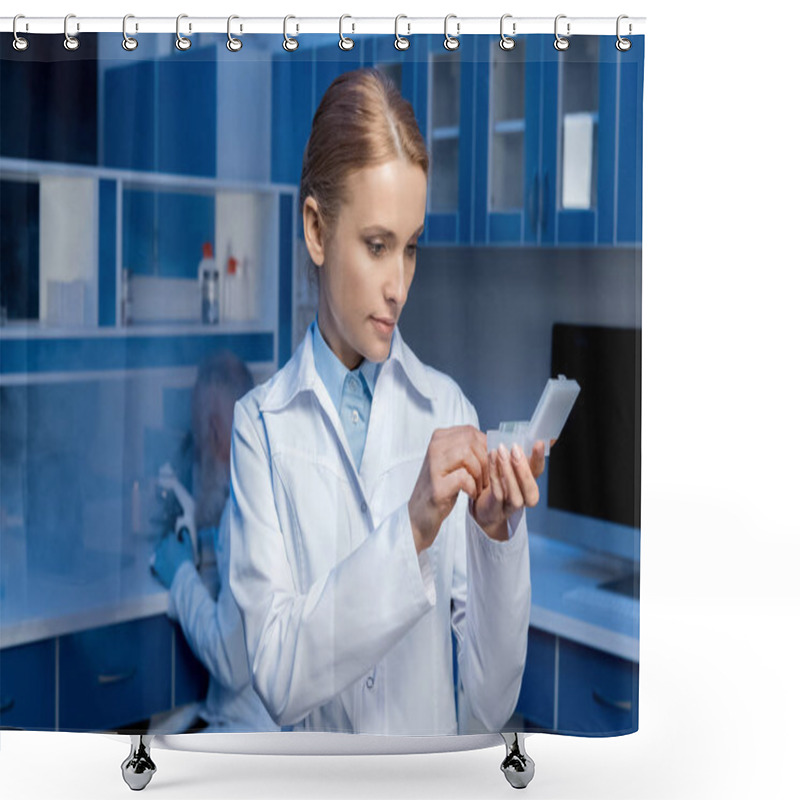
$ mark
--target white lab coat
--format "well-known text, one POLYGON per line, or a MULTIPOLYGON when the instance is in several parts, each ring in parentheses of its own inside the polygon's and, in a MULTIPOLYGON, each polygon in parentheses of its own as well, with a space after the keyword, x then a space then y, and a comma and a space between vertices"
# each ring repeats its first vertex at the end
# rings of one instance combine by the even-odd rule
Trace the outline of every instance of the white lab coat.
POLYGON ((290 361, 269 380, 251 390, 235 404, 231 456, 231 591, 242 613, 247 651, 254 687, 276 723, 302 730, 436 736, 468 731, 458 726, 453 689, 451 624, 458 643, 459 673, 468 709, 459 709, 459 718, 472 720, 471 731, 501 731, 517 703, 526 654, 531 595, 528 540, 524 509, 511 516, 508 541, 493 541, 473 520, 463 491, 430 548, 416 554, 407 506, 435 428, 478 423, 477 413, 453 379, 419 362, 395 328, 391 351, 377 378, 360 473, 356 470, 338 414, 315 368, 310 327, 290 361))
POLYGON ((184 561, 177 570, 170 588, 167 615, 179 622, 191 650, 209 671, 209 689, 204 701, 197 710, 210 724, 203 732, 279 731, 280 727, 271 718, 252 685, 246 653, 241 617, 230 590, 228 577, 230 552, 229 541, 230 497, 222 513, 215 549, 219 579, 219 593, 215 601, 191 561, 184 561))

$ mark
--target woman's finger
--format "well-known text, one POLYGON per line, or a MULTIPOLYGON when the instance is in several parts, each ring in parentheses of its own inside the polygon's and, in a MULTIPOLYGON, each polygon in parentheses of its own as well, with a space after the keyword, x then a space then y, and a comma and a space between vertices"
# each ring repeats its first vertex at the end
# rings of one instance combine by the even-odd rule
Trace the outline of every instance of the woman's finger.
POLYGON ((463 491, 475 500, 479 493, 477 489, 477 485, 473 476, 466 468, 461 467, 444 475, 439 482, 439 496, 436 501, 453 501, 456 497, 459 491, 463 491))
POLYGON ((505 494, 500 475, 497 451, 492 451, 489 458, 490 462, 490 482, 492 494, 495 500, 502 505, 505 494))
POLYGON ((534 445, 529 463, 531 472, 532 472, 534 478, 540 477, 544 470, 545 463, 544 448, 544 443, 539 439, 534 445))
POLYGON ((485 469, 478 454, 467 439, 470 435, 465 432, 456 440, 451 443, 443 455, 442 466, 442 471, 446 473, 454 471, 461 467, 466 468, 473 477, 476 483, 482 491, 488 479, 488 461, 485 469))
POLYGON ((501 443, 498 448, 501 473, 504 481, 504 486, 506 490, 505 501, 515 509, 521 508, 523 504, 523 497, 512 466, 510 455, 505 446, 501 443))
POLYGON ((539 498, 539 492, 537 484, 528 462, 521 448, 516 443, 512 449, 512 463, 523 497, 525 505, 531 507, 537 505, 539 498))

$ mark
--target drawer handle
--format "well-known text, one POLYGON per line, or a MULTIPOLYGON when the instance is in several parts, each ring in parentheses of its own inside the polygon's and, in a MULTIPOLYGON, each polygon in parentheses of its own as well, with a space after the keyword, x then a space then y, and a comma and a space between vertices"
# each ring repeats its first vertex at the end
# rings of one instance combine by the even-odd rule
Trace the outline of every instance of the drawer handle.
POLYGON ((632 702, 628 700, 612 700, 607 698, 595 689, 592 693, 594 701, 601 705, 622 711, 629 712, 632 710, 632 702))
POLYGON ((10 697, 10 699, 0 702, 0 713, 8 712, 13 708, 14 704, 14 699, 10 697))
POLYGON ((109 674, 100 674, 97 678, 97 682, 102 685, 112 684, 122 682, 134 676, 136 672, 136 666, 129 671, 122 673, 107 675, 109 674))

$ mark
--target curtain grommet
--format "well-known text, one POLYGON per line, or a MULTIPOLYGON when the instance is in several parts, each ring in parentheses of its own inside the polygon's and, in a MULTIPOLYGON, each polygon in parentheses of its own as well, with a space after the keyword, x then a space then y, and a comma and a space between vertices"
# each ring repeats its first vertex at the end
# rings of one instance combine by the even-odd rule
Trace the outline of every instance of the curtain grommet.
MULTIPOLYGON (((24 52, 29 47, 29 41, 24 37, 19 36, 17 32, 17 20, 26 18, 21 13, 14 16, 12 25, 13 39, 12 45, 17 52, 24 52)), ((26 31, 27 29, 27 22, 26 24, 26 31)))
MULTIPOLYGON (((287 32, 287 23, 289 19, 297 19, 292 15, 288 15, 284 17, 283 33, 284 39, 282 46, 287 52, 291 52, 295 50, 299 47, 299 42, 297 38, 290 37, 287 32)), ((299 31, 299 25, 297 25, 295 30, 299 31)))
MULTIPOLYGON (((183 51, 188 50, 191 46, 191 40, 188 38, 181 35, 180 30, 180 22, 182 18, 188 18, 188 14, 179 14, 176 20, 176 40, 175 44, 177 49, 183 51)), ((189 26, 189 30, 191 33, 191 23, 189 26)))
MULTIPOLYGON (((126 14, 123 19, 122 28, 123 39, 121 45, 126 51, 134 51, 138 46, 138 41, 136 38, 128 36, 126 31, 127 25, 127 20, 131 18, 136 18, 131 14, 126 14)), ((138 32, 138 24, 135 25, 138 32)))
MULTIPOLYGON (((398 28, 398 23, 401 18, 407 18, 407 15, 402 14, 395 17, 395 38, 394 47, 400 51, 406 51, 410 46, 410 40, 406 37, 400 36, 398 28)), ((407 23, 408 31, 406 36, 410 35, 410 23, 407 23)))
MULTIPOLYGON (((236 15, 231 15, 228 17, 227 28, 227 34, 228 40, 225 45, 230 52, 237 52, 242 49, 243 43, 241 39, 232 36, 231 31, 231 20, 240 18, 236 15)), ((241 31, 241 25, 240 27, 240 33, 241 31)))
MULTIPOLYGON (((503 14, 500 20, 500 39, 498 43, 501 50, 508 51, 514 49, 516 42, 511 36, 507 36, 504 32, 504 23, 505 19, 514 16, 511 14, 503 14)), ((516 26, 515 22, 512 22, 512 34, 516 34, 516 26)))
MULTIPOLYGON (((566 51, 570 45, 569 39, 560 35, 558 31, 558 24, 560 19, 565 19, 567 15, 560 14, 555 17, 554 30, 555 37, 554 44, 555 49, 561 52, 566 51)), ((570 23, 567 21, 567 36, 570 36, 570 23)))
POLYGON ((451 36, 448 32, 448 22, 450 18, 456 18, 457 14, 449 14, 445 16, 444 25, 444 31, 445 37, 443 45, 448 51, 454 51, 458 49, 460 45, 458 37, 460 34, 460 22, 457 22, 456 27, 456 36, 451 36))
MULTIPOLYGON (((70 36, 68 32, 68 22, 70 18, 76 18, 76 14, 68 14, 65 16, 64 27, 64 40, 63 45, 65 49, 73 52, 79 48, 80 44, 79 39, 75 36, 70 36)), ((79 23, 76 23, 76 30, 80 31, 79 23)))

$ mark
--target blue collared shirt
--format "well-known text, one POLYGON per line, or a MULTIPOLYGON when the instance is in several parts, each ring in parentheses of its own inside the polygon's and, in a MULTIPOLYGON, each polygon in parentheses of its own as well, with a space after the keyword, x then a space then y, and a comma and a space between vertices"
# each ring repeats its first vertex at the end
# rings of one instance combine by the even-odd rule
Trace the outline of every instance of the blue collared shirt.
POLYGON ((318 314, 312 325, 313 352, 316 369, 326 388, 339 415, 356 467, 360 470, 368 426, 374 389, 381 362, 372 362, 364 358, 359 366, 353 370, 349 370, 332 351, 318 329, 318 314))

